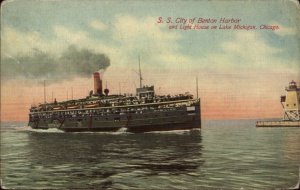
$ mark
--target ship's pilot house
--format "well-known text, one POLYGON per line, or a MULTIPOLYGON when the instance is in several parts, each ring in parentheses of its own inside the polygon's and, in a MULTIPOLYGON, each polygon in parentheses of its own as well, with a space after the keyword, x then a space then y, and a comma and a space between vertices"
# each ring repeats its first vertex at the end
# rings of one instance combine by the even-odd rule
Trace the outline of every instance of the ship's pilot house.
POLYGON ((136 93, 137 97, 141 99, 146 98, 150 98, 154 97, 154 86, 144 86, 140 88, 138 88, 136 89, 136 93))

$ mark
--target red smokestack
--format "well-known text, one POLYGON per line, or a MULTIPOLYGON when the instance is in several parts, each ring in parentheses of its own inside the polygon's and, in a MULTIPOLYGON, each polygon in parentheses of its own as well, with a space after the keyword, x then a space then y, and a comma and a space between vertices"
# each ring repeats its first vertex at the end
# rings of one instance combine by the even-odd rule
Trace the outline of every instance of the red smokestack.
POLYGON ((98 72, 94 72, 93 77, 94 75, 94 94, 98 94, 101 95, 103 94, 102 89, 102 80, 100 78, 100 73, 98 72))

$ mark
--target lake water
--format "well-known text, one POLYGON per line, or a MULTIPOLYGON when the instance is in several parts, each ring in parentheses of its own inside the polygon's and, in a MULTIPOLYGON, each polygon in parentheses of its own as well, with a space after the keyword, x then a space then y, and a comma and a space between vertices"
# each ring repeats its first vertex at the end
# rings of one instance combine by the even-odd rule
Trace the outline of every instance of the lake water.
POLYGON ((25 128, 23 123, 1 123, 1 172, 2 186, 7 188, 24 189, 64 189, 68 188, 91 189, 225 189, 279 189, 291 187, 297 183, 300 163, 300 128, 255 128, 255 121, 246 120, 238 121, 204 121, 202 130, 133 134, 124 132, 112 133, 66 133, 55 130, 42 131, 25 128))

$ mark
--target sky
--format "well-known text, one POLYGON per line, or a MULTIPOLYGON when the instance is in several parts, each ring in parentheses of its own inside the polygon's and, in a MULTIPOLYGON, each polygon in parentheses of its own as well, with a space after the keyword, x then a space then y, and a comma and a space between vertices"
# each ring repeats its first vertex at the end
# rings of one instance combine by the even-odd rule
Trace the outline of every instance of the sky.
MULTIPOLYGON (((155 86, 156 94, 176 94, 189 92, 196 96, 195 78, 198 77, 203 119, 241 119, 282 117, 282 108, 280 102, 280 96, 285 94, 284 89, 292 79, 300 84, 300 17, 299 4, 291 0, 260 1, 256 0, 210 0, 194 1, 172 0, 160 1, 148 0, 144 1, 130 0, 97 1, 93 0, 77 1, 65 0, 61 1, 51 0, 13 0, 2 3, 1 8, 1 121, 27 121, 30 106, 44 101, 43 81, 46 80, 46 91, 47 103, 55 98, 60 101, 72 98, 71 88, 73 91, 73 99, 87 96, 89 91, 93 89, 92 70, 100 70, 104 83, 110 90, 111 94, 135 93, 135 89, 140 84, 137 73, 139 55, 142 69, 143 84, 155 86), (194 18, 216 19, 218 23, 191 23, 191 25, 217 25, 217 30, 183 30, 179 28, 189 24, 175 23, 194 18), (256 30, 225 30, 218 27, 225 27, 225 23, 220 23, 221 18, 240 20, 239 25, 257 26, 256 30), (261 25, 276 26, 276 30, 260 29, 261 25), (163 23, 158 23, 161 16, 163 23), (167 23, 169 16, 172 23, 167 23), (177 28, 170 29, 170 25, 177 28)), ((236 24, 227 23, 231 28, 236 24)))

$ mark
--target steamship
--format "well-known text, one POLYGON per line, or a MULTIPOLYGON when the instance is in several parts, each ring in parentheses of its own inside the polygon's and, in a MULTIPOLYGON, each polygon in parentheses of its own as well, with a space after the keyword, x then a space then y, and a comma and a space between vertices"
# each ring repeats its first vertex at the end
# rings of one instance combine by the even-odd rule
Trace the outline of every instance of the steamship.
POLYGON ((103 132, 109 131, 113 132, 120 131, 124 131, 136 133, 143 132, 160 131, 181 130, 185 130, 201 128, 201 121, 200 98, 193 98, 193 95, 188 93, 176 95, 155 95, 154 86, 143 86, 140 67, 139 64, 140 87, 136 89, 136 95, 109 95, 109 89, 105 88, 103 91, 102 84, 102 80, 99 72, 93 73, 94 83, 94 90, 86 98, 59 102, 55 100, 51 103, 44 103, 37 106, 31 106, 29 116, 29 126, 34 129, 45 129, 56 128, 66 132, 84 132, 89 131, 94 132, 98 131, 103 132))

